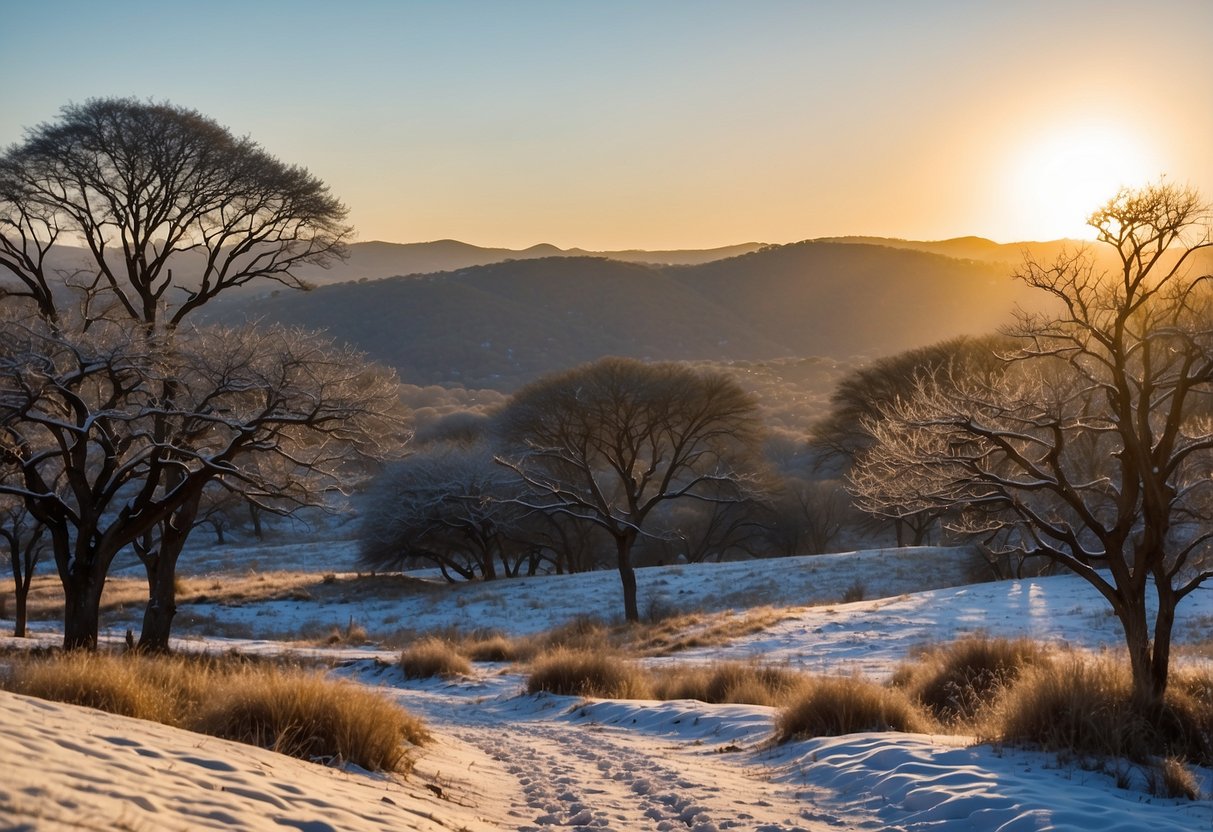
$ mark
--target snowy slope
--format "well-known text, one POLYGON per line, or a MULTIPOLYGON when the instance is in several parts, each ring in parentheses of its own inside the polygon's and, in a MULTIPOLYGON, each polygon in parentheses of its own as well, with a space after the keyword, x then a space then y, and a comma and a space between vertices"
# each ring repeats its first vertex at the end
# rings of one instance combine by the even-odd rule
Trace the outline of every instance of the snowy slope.
MULTIPOLYGON (((905 830, 1207 830, 1213 827, 1211 803, 1156 799, 1145 793, 1144 772, 1125 766, 1131 789, 1118 789, 1111 776, 1059 763, 1054 755, 1018 749, 996 749, 956 737, 870 733, 771 746, 772 709, 693 702, 582 702, 571 698, 523 695, 524 675, 504 665, 480 665, 472 679, 407 682, 398 669, 368 660, 389 651, 332 650, 350 662, 335 672, 380 687, 426 719, 439 739, 404 784, 358 771, 336 771, 204 737, 79 709, 0 694, 0 829, 187 829, 200 828, 346 830, 393 828, 692 830, 900 829, 905 830), (441 786, 445 800, 424 787, 428 783, 441 786)), ((1074 576, 956 586, 972 564, 953 550, 920 550, 641 570, 641 589, 710 608, 744 608, 750 604, 825 602, 788 610, 785 621, 730 645, 651 661, 690 663, 753 656, 822 671, 885 677, 913 647, 979 631, 1036 638, 1085 648, 1116 647, 1120 636, 1100 597, 1074 576), (870 599, 844 605, 836 600, 859 576, 870 599)), ((400 615, 417 631, 456 624, 530 633, 583 612, 612 612, 618 602, 615 575, 603 573, 473 585, 359 607, 355 602, 326 612, 341 624, 352 609, 361 621, 400 615)), ((1176 636, 1181 645, 1213 640, 1213 598, 1200 593, 1182 608, 1176 636)), ((287 625, 308 615, 305 602, 276 602, 221 611, 287 625)), ((265 653, 284 649, 273 642, 233 642, 265 653)), ((1213 794, 1213 771, 1200 771, 1205 795, 1213 794)))

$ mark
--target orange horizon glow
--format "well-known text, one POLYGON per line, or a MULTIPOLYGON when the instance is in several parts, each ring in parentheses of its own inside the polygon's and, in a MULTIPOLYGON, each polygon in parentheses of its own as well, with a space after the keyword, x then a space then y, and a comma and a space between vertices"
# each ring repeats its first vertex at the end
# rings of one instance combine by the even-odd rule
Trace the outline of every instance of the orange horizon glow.
POLYGON ((285 161, 309 168, 348 207, 358 240, 408 242, 454 239, 485 247, 523 249, 539 243, 597 251, 703 249, 749 242, 780 243, 840 235, 935 240, 977 235, 1000 243, 1091 238, 1084 219, 1119 190, 1165 178, 1213 194, 1213 61, 1213 4, 1205 0, 1162 0, 1148 5, 1091 0, 1021 0, 1013 5, 936 0, 913 3, 766 1, 754 4, 623 0, 609 4, 532 0, 522 3, 361 1, 341 6, 304 0, 213 0, 212 12, 240 22, 223 30, 220 61, 214 43, 189 36, 198 24, 190 8, 139 0, 104 6, 81 0, 9 4, 0 33, 0 74, 11 79, 0 114, 0 147, 21 141, 23 129, 55 118, 59 106, 93 97, 135 96, 193 107, 285 161), (302 54, 316 58, 306 78, 283 76, 302 54), (96 44, 118 42, 132 47, 107 53, 103 72, 96 70, 96 44), (46 60, 47 33, 54 33, 54 61, 46 60))

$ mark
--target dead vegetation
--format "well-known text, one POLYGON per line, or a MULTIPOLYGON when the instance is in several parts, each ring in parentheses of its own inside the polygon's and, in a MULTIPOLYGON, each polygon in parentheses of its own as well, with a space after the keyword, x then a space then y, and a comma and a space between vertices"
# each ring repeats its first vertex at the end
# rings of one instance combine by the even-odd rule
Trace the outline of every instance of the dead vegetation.
POLYGON ((13 656, 0 682, 4 688, 17 693, 94 708, 263 747, 305 759, 328 763, 353 763, 369 770, 406 772, 410 767, 409 746, 421 745, 430 739, 421 721, 381 694, 356 683, 329 679, 318 671, 232 657, 156 657, 133 654, 56 652, 46 656, 13 656))

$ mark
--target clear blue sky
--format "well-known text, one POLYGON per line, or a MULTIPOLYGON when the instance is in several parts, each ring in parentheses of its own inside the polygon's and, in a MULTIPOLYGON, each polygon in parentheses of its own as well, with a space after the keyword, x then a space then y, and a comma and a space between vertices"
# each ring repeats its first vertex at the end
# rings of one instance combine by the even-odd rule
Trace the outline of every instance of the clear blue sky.
POLYGON ((1079 233, 1082 216, 1117 185, 1165 174, 1213 193, 1213 2, 817 2, 356 2, 35 2, 0 1, 0 144, 19 141, 23 127, 54 118, 60 105, 93 97, 131 95, 191 106, 321 176, 349 206, 360 238, 411 241, 446 238, 517 247, 543 242, 594 248, 710 246, 750 240, 777 242, 848 233, 933 239, 974 233, 1005 241, 1079 233))

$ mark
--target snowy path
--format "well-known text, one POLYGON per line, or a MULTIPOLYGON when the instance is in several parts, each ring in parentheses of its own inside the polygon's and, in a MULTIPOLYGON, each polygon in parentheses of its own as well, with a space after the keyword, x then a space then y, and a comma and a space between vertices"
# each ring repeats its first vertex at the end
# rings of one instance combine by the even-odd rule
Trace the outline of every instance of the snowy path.
POLYGON ((710 832, 721 829, 780 830, 808 830, 796 820, 802 808, 793 795, 772 785, 766 777, 750 779, 735 766, 712 761, 700 751, 692 760, 683 747, 637 742, 618 729, 561 724, 516 726, 487 735, 482 729, 470 730, 461 737, 497 758, 523 787, 527 805, 509 810, 519 820, 519 832, 533 832, 552 826, 589 830, 688 830, 710 832))
MULTIPOLYGON (((503 675, 468 684, 423 683, 398 692, 403 702, 441 733, 477 748, 499 763, 521 788, 514 804, 504 811, 522 832, 556 828, 625 832, 648 830, 690 830, 694 832, 741 829, 763 832, 813 832, 820 829, 861 828, 853 820, 809 823, 805 818, 821 818, 805 800, 803 787, 777 783, 773 768, 753 762, 755 748, 771 734, 770 716, 761 709, 743 707, 737 720, 703 720, 687 702, 686 720, 671 718, 680 729, 670 732, 671 712, 680 703, 663 703, 651 713, 665 728, 643 722, 648 707, 641 703, 621 703, 624 725, 610 725, 613 702, 579 707, 575 698, 519 695, 520 677, 503 675)), ((372 674, 378 684, 399 684, 394 669, 372 674)))

